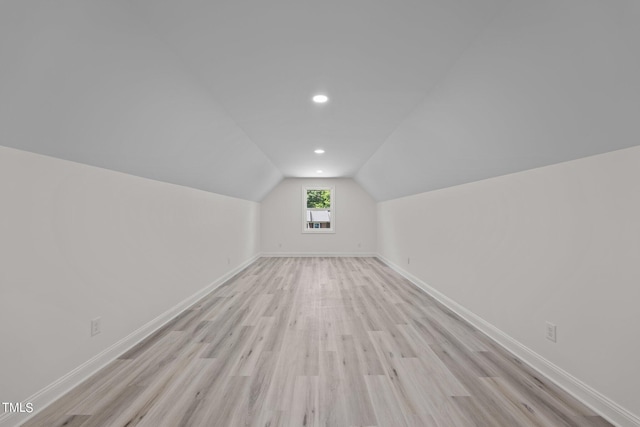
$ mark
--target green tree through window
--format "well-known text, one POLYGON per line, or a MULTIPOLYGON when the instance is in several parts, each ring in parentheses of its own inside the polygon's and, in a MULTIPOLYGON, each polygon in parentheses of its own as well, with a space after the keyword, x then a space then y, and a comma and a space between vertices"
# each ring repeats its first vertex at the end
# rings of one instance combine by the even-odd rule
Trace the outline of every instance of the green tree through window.
POLYGON ((331 208, 331 190, 307 190, 307 208, 331 208))

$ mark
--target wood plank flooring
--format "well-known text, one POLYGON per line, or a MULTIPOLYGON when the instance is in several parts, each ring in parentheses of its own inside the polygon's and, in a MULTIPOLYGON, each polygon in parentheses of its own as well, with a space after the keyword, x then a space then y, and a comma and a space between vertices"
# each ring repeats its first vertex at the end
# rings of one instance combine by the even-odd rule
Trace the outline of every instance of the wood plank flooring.
POLYGON ((548 382, 375 258, 262 258, 131 350, 27 422, 24 426, 161 426, 262 426, 344 426, 413 427, 436 426, 608 426, 606 421, 548 382))

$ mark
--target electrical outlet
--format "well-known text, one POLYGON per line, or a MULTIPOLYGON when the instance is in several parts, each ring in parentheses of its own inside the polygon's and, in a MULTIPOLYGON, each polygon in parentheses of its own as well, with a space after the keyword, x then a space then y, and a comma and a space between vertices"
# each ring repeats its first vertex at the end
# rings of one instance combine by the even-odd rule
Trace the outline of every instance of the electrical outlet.
POLYGON ((557 332, 556 327, 557 329, 556 325, 549 322, 546 322, 546 338, 552 342, 556 342, 557 341, 557 337, 556 332, 557 332))
POLYGON ((91 320, 91 336, 94 336, 101 333, 101 319, 102 318, 98 317, 91 320))

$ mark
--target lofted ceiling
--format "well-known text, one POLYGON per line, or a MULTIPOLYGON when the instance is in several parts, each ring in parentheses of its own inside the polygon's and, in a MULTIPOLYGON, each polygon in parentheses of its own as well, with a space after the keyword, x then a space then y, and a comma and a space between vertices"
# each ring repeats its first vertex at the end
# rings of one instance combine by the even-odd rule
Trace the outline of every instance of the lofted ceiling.
POLYGON ((249 137, 287 177, 316 177, 316 170, 323 169, 323 175, 332 177, 353 176, 403 120, 429 93, 497 11, 502 0, 421 0, 396 2, 385 0, 273 1, 131 0, 144 20, 157 32, 199 77, 215 98, 249 137), (316 92, 330 96, 329 104, 313 104, 310 99, 316 92), (321 159, 312 153, 318 146, 327 151, 321 159))
POLYGON ((260 200, 284 177, 353 177, 379 201, 399 197, 637 145, 640 89, 636 82, 639 73, 640 7, 632 0, 562 0, 436 0, 408 1, 362 0, 311 2, 307 1, 151 0, 86 1, 4 0, 0 10, 0 144, 137 175, 252 200, 260 200), (328 94, 330 101, 322 106, 310 101, 314 93, 328 94), (327 151, 321 155, 312 153, 317 147, 327 151))

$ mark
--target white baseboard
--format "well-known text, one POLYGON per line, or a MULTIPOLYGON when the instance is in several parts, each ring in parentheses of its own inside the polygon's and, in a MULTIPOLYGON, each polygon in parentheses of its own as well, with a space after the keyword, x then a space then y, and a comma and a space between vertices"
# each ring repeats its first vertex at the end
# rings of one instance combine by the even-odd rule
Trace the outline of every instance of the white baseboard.
POLYGON ((376 257, 376 253, 364 252, 265 252, 260 256, 265 257, 376 257))
POLYGON ((41 411, 49 405, 98 371, 152 334, 185 310, 192 306, 202 298, 220 286, 260 258, 260 253, 225 274, 206 287, 176 305, 95 356, 57 380, 24 400, 23 403, 30 402, 37 410, 27 416, 23 413, 0 413, 0 427, 16 426, 23 423, 41 411))
POLYGON ((375 254, 377 258, 431 296, 464 319, 505 349, 543 375, 549 380, 576 398, 616 426, 625 427, 640 427, 640 418, 551 362, 538 354, 469 310, 430 286, 426 283, 379 254, 375 254))

